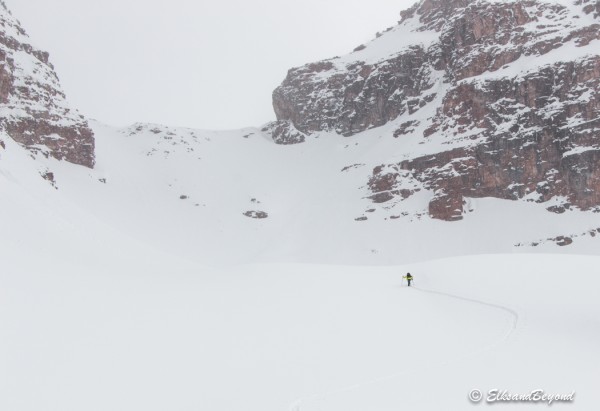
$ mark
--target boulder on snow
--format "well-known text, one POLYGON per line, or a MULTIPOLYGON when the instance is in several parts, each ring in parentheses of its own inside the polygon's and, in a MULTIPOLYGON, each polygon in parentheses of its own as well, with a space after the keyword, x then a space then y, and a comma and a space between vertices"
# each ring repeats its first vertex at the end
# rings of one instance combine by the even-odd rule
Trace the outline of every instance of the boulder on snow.
POLYGON ((255 219, 264 219, 268 218, 268 213, 267 213, 263 211, 247 211, 243 213, 244 216, 255 219))

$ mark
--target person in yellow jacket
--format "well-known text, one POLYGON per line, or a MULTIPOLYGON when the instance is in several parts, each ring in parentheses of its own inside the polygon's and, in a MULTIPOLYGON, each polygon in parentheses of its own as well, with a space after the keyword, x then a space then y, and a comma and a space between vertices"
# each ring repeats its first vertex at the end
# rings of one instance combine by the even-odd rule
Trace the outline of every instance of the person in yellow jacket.
POLYGON ((413 282, 413 276, 409 273, 407 273, 407 275, 403 277, 403 278, 407 280, 409 288, 411 285, 412 280, 413 282))

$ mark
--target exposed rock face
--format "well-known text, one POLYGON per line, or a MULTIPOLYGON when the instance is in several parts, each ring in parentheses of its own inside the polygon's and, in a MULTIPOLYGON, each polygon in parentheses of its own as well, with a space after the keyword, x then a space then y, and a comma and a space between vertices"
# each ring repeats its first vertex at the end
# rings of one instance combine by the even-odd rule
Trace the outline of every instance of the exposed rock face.
POLYGON ((432 99, 422 94, 433 86, 430 77, 431 67, 425 56, 425 49, 414 46, 401 55, 380 63, 370 64, 359 62, 348 65, 345 70, 337 71, 333 62, 319 63, 291 70, 283 84, 273 94, 274 108, 278 119, 291 121, 298 130, 307 133, 323 130, 333 130, 347 137, 370 128, 380 126, 408 111, 413 111, 423 104, 421 100, 432 99), (314 77, 320 74, 324 77, 316 84, 314 77))
POLYGON ((571 203, 583 209, 587 209, 600 205, 600 117, 600 56, 573 63, 561 63, 517 79, 501 79, 481 85, 471 84, 457 87, 448 94, 440 115, 443 121, 450 119, 465 127, 479 127, 483 129, 481 135, 489 136, 484 142, 473 147, 457 149, 404 162, 400 167, 413 171, 416 177, 436 192, 435 207, 429 209, 433 217, 445 219, 457 219, 462 212, 463 197, 496 197, 510 199, 528 198, 540 202, 545 202, 556 196, 563 196, 571 203))
POLYGON ((348 136, 376 127, 391 123, 393 138, 421 138, 427 156, 402 153, 408 160, 375 168, 369 184, 373 201, 378 203, 407 198, 417 190, 405 188, 416 180, 433 193, 428 212, 432 217, 449 221, 462 219, 464 197, 492 197, 543 202, 561 197, 564 206, 591 209, 600 205, 600 2, 591 0, 523 1, 423 0, 402 14, 402 22, 351 55, 293 69, 272 97, 277 118, 305 134, 327 130, 348 136))
POLYGON ((49 62, 49 53, 40 51, 32 46, 26 33, 15 18, 9 12, 4 3, 0 1, 0 126, 17 142, 30 149, 63 160, 89 167, 94 167, 94 136, 85 119, 69 107, 53 67, 49 62))

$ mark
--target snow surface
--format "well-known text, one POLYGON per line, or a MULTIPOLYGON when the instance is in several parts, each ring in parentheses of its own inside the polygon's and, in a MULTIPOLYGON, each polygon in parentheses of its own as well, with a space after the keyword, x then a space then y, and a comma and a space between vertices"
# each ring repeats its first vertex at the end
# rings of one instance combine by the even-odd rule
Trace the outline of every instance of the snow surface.
MULTIPOLYGON (((597 236, 578 237, 572 246, 561 248, 550 242, 535 248, 515 248, 515 241, 563 232, 585 231, 598 222, 597 215, 574 211, 559 215, 548 213, 539 204, 470 199, 471 212, 462 223, 445 223, 410 214, 403 220, 385 220, 385 209, 379 208, 361 223, 352 218, 373 205, 356 195, 365 189, 359 185, 386 146, 389 151, 398 140, 315 139, 298 146, 278 147, 256 130, 210 132, 141 124, 121 131, 95 124, 98 141, 98 170, 91 170, 31 154, 7 138, 0 159, 0 214, 2 268, 0 279, 0 409, 13 411, 174 410, 418 410, 467 409, 470 389, 503 389, 522 394, 541 387, 550 393, 566 394, 576 390, 576 409, 593 409, 600 365, 596 350, 600 341, 597 267, 600 257, 539 254, 474 255, 408 264, 437 256, 492 252, 570 251, 597 254, 597 236), (247 208, 269 212, 269 219, 255 220, 241 215, 247 208), (410 271, 416 276, 415 288, 403 287, 401 276, 410 271), (40 176, 53 171, 56 187, 40 176)), ((426 204, 428 193, 421 193, 415 201, 426 204)), ((540 405, 523 404, 519 409, 539 409, 540 405)), ((553 409, 566 409, 570 405, 552 404, 553 409)), ((405 211, 418 206, 399 204, 405 211)), ((515 404, 495 407, 514 410, 515 404)))
POLYGON ((440 33, 433 30, 423 30, 423 27, 419 20, 419 16, 414 16, 389 29, 380 36, 365 44, 365 48, 344 56, 336 58, 331 61, 338 65, 342 65, 342 71, 347 65, 357 61, 361 61, 367 64, 374 64, 388 59, 395 55, 405 52, 408 49, 413 47, 428 48, 439 40, 440 33))
MULTIPOLYGON (((39 240, 31 250, 47 250, 45 243, 57 228, 76 244, 85 244, 89 236, 94 243, 105 241, 95 230, 111 231, 124 239, 122 248, 132 239, 143 249, 159 249, 166 253, 204 264, 228 265, 237 263, 276 262, 386 265, 420 261, 436 258, 483 253, 546 252, 597 254, 599 237, 583 236, 566 248, 548 240, 559 236, 589 232, 600 227, 597 214, 573 210, 559 215, 544 210, 555 203, 516 202, 496 199, 470 199, 463 222, 449 223, 431 219, 426 212, 433 194, 417 181, 405 178, 403 188, 420 190, 408 199, 375 204, 366 197, 371 194, 366 185, 374 167, 401 161, 407 156, 426 149, 411 135, 395 140, 385 128, 370 130, 358 136, 348 138, 332 135, 312 136, 305 144, 280 147, 256 129, 215 132, 139 124, 126 129, 116 129, 96 124, 97 167, 92 170, 38 155, 34 160, 26 151, 6 137, 7 149, 0 153, 0 183, 5 186, 0 211, 4 215, 15 215, 14 219, 4 223, 6 250, 39 240), (249 211, 263 211, 269 215, 267 219, 252 219, 243 214, 249 211), (54 174, 56 189, 40 176, 50 171, 54 174), (55 228, 55 214, 70 224, 55 228), (72 234, 65 229, 72 226, 76 229, 72 234), (43 237, 37 233, 46 230, 43 237)), ((441 150, 445 145, 431 141, 429 150, 441 150)), ((94 250, 85 251, 86 259, 94 254, 94 250)))
MULTIPOLYGON (((600 340, 597 266, 600 258, 539 255, 500 255, 456 258, 414 265, 384 268, 287 264, 245 265, 218 269, 163 267, 152 257, 108 268, 63 263, 56 265, 42 261, 5 265, 1 273, 0 347, 1 383, 0 409, 13 410, 233 410, 413 410, 470 409, 466 394, 475 387, 485 391, 498 388, 521 394, 541 387, 552 394, 577 392, 575 409, 594 409, 600 365, 597 349, 600 340), (414 289, 401 285, 401 277, 407 270, 416 276, 414 289)), ((574 409, 568 405, 553 404, 552 409, 574 409)), ((524 405, 518 409, 540 409, 540 405, 524 405)), ((515 404, 496 408, 514 410, 515 404)))
POLYGON ((396 140, 385 130, 371 130, 359 136, 348 138, 327 134, 295 146, 279 146, 255 129, 224 132, 214 132, 171 128, 153 125, 136 125, 123 131, 95 124, 94 129, 97 136, 97 168, 93 171, 78 172, 68 164, 51 160, 48 166, 55 174, 59 194, 107 225, 153 247, 206 264, 285 262, 352 264, 396 264, 459 255, 485 253, 540 252, 597 253, 598 241, 594 238, 582 239, 565 248, 549 243, 533 248, 514 245, 600 228, 597 214, 575 210, 559 215, 545 211, 547 204, 489 199, 471 199, 465 220, 454 224, 430 219, 427 214, 428 204, 433 194, 413 181, 405 188, 422 189, 409 199, 377 205, 365 197, 371 194, 366 186, 374 167, 400 160, 423 147, 409 136, 396 140), (265 211, 269 217, 261 220, 244 217, 246 211, 265 211), (363 216, 369 220, 354 221, 363 216))
POLYGON ((600 40, 592 40, 586 47, 578 46, 574 40, 566 43, 560 47, 542 55, 526 55, 521 57, 514 62, 498 70, 490 72, 486 72, 473 78, 468 78, 458 83, 468 83, 474 81, 478 82, 480 81, 495 80, 506 77, 511 78, 519 78, 538 71, 545 66, 552 66, 559 63, 568 62, 583 62, 586 58, 598 56, 600 49, 600 40))

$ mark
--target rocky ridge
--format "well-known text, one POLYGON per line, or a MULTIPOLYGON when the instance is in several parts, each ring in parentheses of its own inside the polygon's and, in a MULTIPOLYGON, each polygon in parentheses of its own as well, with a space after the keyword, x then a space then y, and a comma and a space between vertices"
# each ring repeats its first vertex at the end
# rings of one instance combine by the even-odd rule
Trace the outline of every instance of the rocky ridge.
POLYGON ((370 43, 359 47, 351 54, 293 69, 272 95, 278 122, 265 128, 277 142, 298 143, 313 133, 334 132, 348 137, 386 124, 391 138, 419 140, 419 153, 402 153, 407 160, 376 167, 368 184, 373 202, 403 201, 416 191, 404 189, 416 181, 433 194, 429 203, 429 216, 444 220, 460 220, 464 212, 465 197, 489 197, 545 203, 553 198, 552 212, 563 212, 571 207, 599 211, 600 201, 600 0, 532 0, 503 2, 478 0, 423 0, 401 14, 402 20, 370 43))
POLYGON ((94 135, 85 118, 70 107, 62 90, 53 66, 49 61, 49 54, 32 46, 28 36, 18 21, 7 8, 4 2, 0 1, 0 128, 16 141, 30 150, 47 156, 92 168, 94 164, 94 135))

